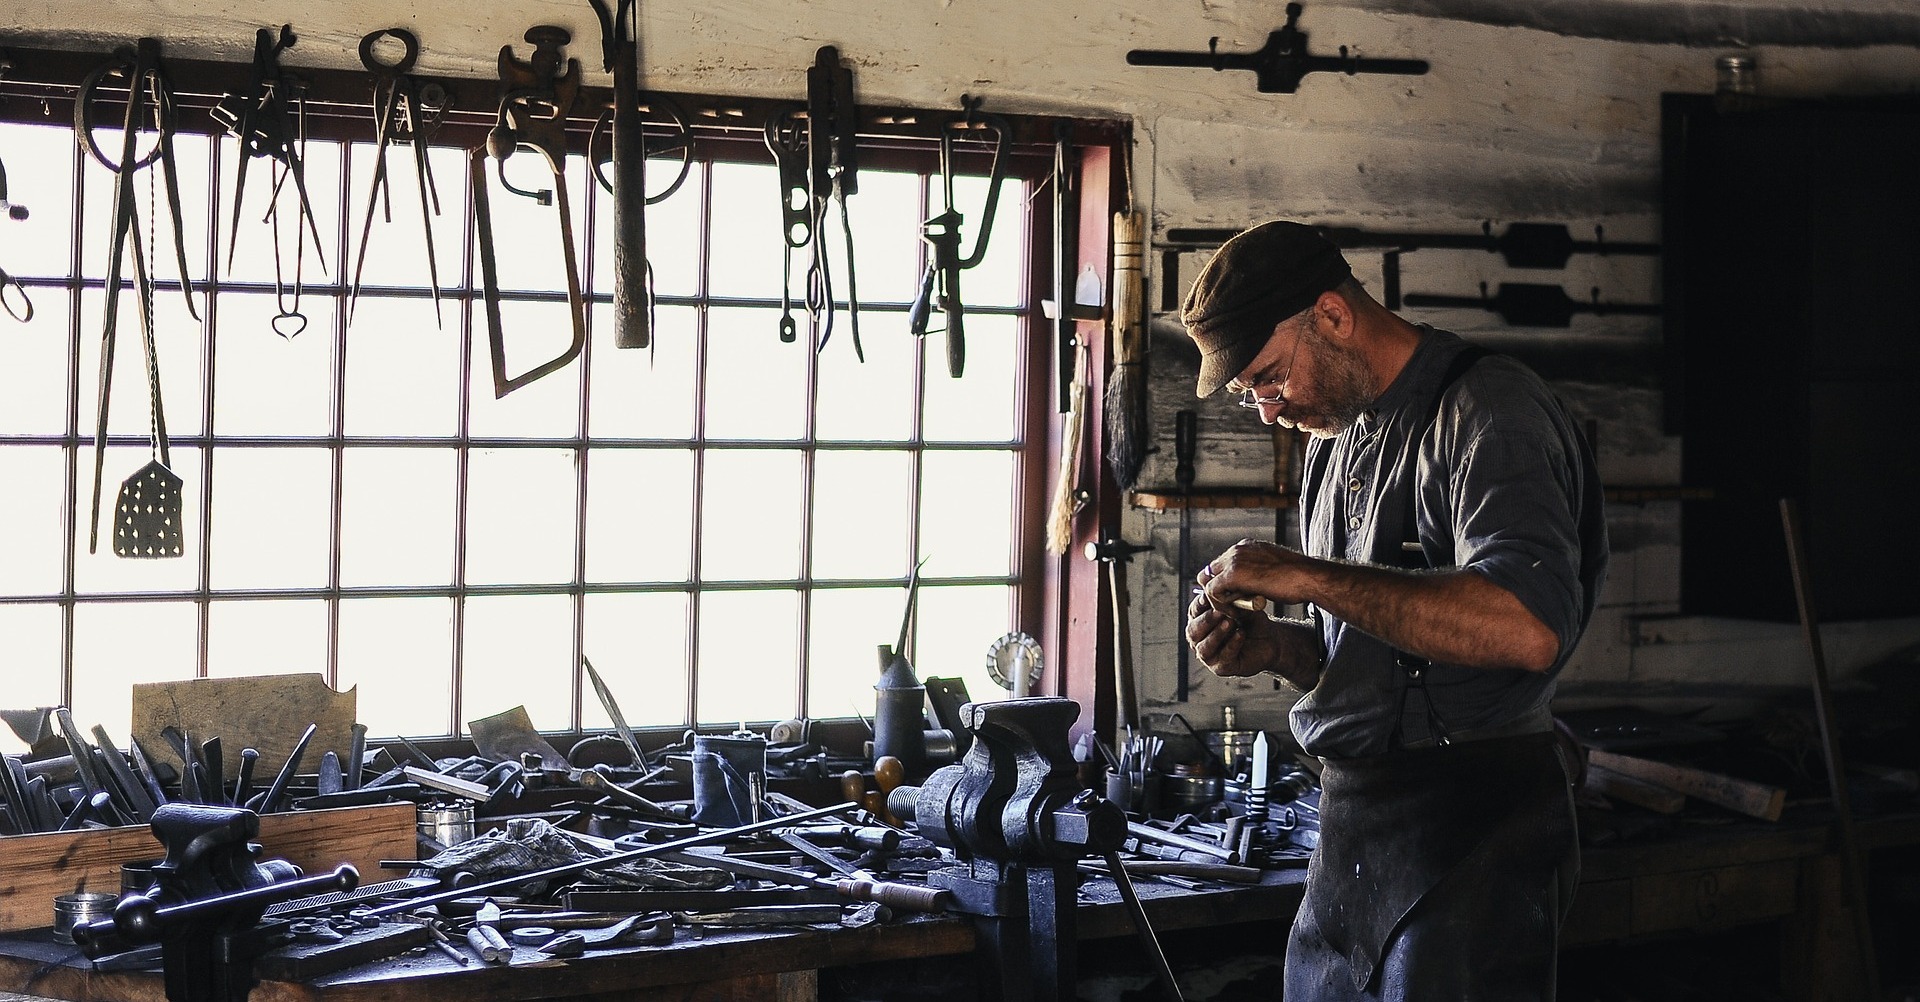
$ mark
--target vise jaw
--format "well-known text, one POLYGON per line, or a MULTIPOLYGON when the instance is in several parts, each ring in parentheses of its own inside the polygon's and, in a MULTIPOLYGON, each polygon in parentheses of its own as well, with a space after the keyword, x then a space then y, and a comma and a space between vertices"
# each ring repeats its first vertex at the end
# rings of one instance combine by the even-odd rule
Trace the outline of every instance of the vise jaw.
POLYGON ((1077 702, 1060 697, 1036 697, 965 705, 960 710, 961 723, 975 738, 961 762, 935 770, 921 787, 898 786, 888 797, 888 811, 915 821, 922 835, 953 850, 959 858, 1044 866, 1070 864, 1085 856, 1116 850, 1126 838, 1125 817, 1118 807, 1080 788, 1069 744, 1069 730, 1080 714, 1077 702))

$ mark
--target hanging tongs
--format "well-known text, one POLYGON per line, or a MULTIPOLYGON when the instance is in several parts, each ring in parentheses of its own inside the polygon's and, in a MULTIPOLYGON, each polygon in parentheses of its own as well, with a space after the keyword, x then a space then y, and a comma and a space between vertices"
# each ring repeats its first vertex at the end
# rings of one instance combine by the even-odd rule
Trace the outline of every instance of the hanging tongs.
POLYGON ((266 28, 257 29, 251 82, 245 92, 226 95, 210 112, 238 141, 242 155, 237 164, 227 264, 232 267, 249 160, 268 156, 278 164, 282 175, 275 179, 271 199, 276 203, 287 176, 291 176, 299 199, 301 213, 313 238, 316 256, 322 269, 326 268, 321 238, 304 181, 304 164, 299 146, 303 131, 295 107, 303 104, 304 83, 281 69, 278 55, 298 42, 289 25, 283 25, 277 34, 266 28))
POLYGON ((572 40, 569 32, 554 25, 537 25, 527 30, 523 38, 536 47, 529 62, 513 58, 511 46, 503 46, 499 56, 502 96, 496 120, 484 146, 469 151, 469 169, 496 399, 563 367, 580 354, 586 339, 585 311, 576 258, 565 169, 567 149, 564 125, 579 95, 582 71, 577 59, 564 59, 565 73, 558 72, 563 64, 562 48, 572 40), (556 357, 512 378, 506 374, 497 263, 495 257, 486 168, 487 158, 495 159, 501 185, 510 192, 533 199, 542 206, 557 203, 562 251, 566 270, 573 335, 570 345, 556 357), (552 177, 553 189, 521 189, 509 182, 505 173, 505 161, 522 146, 543 153, 552 177))
POLYGON ((647 273, 644 172, 646 155, 638 83, 638 21, 635 0, 618 0, 617 11, 609 9, 604 0, 589 0, 601 25, 604 67, 613 77, 611 144, 613 168, 614 236, 613 244, 615 345, 622 348, 646 348, 651 342, 652 302, 647 273))
POLYGON ((928 263, 919 290, 909 312, 909 329, 917 337, 927 334, 930 315, 936 304, 946 317, 948 371, 956 379, 964 373, 964 312, 960 292, 960 272, 978 266, 986 253, 1000 188, 1004 179, 1012 133, 1010 125, 1000 116, 979 111, 983 99, 962 95, 963 115, 943 125, 940 136, 940 167, 943 191, 943 211, 923 222, 921 234, 929 249, 928 263), (960 229, 965 217, 955 209, 953 155, 955 138, 976 135, 983 131, 993 133, 995 147, 989 170, 989 184, 971 252, 960 254, 960 229))
MULTIPOLYGON (((152 280, 141 242, 133 177, 136 172, 159 163, 174 231, 177 262, 189 313, 198 320, 192 300, 182 230, 179 190, 172 141, 176 117, 172 91, 161 66, 159 41, 143 37, 132 50, 124 48, 82 80, 75 98, 76 138, 91 156, 116 175, 103 311, 89 553, 97 552, 100 506, 117 327, 122 260, 131 246, 136 298, 139 309, 148 366, 156 458, 164 473, 165 434, 153 337, 152 280), (108 80, 124 80, 127 91, 120 160, 110 160, 94 140, 93 104, 108 80), (155 132, 154 147, 141 156, 137 140, 150 122, 155 132)), ((173 516, 174 532, 178 530, 179 480, 174 476, 167 507, 157 510, 158 517, 173 516)), ((178 556, 177 535, 172 553, 156 549, 152 556, 178 556)))

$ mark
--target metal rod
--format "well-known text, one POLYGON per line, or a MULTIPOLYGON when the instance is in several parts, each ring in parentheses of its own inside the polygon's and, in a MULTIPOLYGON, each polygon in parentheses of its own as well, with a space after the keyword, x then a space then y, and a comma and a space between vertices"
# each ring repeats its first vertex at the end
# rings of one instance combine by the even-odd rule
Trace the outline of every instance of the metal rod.
POLYGON ((572 876, 589 870, 660 855, 678 850, 722 841, 739 836, 853 809, 858 805, 848 802, 795 815, 784 816, 730 829, 723 829, 601 857, 596 857, 530 873, 514 875, 491 881, 416 898, 411 898, 370 909, 368 915, 375 916, 437 904, 465 897, 480 896, 520 885, 530 881, 572 876))
POLYGON ((1840 844, 1843 879, 1869 999, 1881 997, 1859 842, 1855 831, 1829 687, 1828 675, 1815 611, 1805 545, 1797 502, 1783 498, 1780 504, 1795 595, 1812 666, 1812 685, 1840 844))
POLYGON ((1136 930, 1154 965, 1159 979, 1169 998, 1175 1002, 1183 1002, 1183 997, 1163 951, 1154 933, 1118 851, 1109 851, 1102 857, 1130 913, 1136 930))

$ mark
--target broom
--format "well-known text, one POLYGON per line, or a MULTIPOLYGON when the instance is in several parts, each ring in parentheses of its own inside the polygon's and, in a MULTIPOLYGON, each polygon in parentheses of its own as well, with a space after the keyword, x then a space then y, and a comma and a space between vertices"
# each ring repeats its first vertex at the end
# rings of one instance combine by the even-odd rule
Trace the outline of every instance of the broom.
POLYGON ((1073 520, 1078 507, 1076 495, 1084 433, 1087 383, 1087 349, 1082 343, 1074 352, 1072 380, 1068 392, 1069 407, 1063 431, 1060 458, 1052 500, 1046 542, 1048 552, 1055 555, 1065 554, 1070 548, 1073 540, 1073 520))
POLYGON ((1113 229, 1114 251, 1114 276, 1112 324, 1115 359, 1104 399, 1105 458, 1116 483, 1124 490, 1132 488, 1141 472, 1147 440, 1146 419, 1145 329, 1142 316, 1143 296, 1143 245, 1144 215, 1137 211, 1115 213, 1113 229))

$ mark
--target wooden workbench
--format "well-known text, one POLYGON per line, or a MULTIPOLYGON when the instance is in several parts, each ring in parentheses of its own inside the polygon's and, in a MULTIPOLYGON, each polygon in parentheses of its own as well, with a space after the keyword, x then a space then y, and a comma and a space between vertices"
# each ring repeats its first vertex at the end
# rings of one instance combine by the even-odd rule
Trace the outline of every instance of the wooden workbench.
MULTIPOLYGON (((251 995, 256 1002, 488 1002, 539 999, 773 1000, 799 1002, 815 998, 820 969, 970 953, 975 941, 971 920, 956 916, 915 916, 862 928, 807 927, 787 930, 709 932, 699 940, 683 928, 671 945, 627 947, 560 962, 520 948, 512 966, 461 966, 432 950, 354 969, 307 983, 263 982, 251 995)), ((1778 824, 1742 823, 1684 828, 1670 835, 1584 850, 1583 879, 1562 942, 1571 946, 1777 921, 1781 929, 1782 971, 1789 997, 1814 1002, 1835 996, 1831 975, 1848 945, 1836 937, 1839 888, 1831 828, 1822 818, 1792 815, 1778 824)), ((0 990, 91 1002, 163 1002, 164 992, 158 972, 98 972, 79 960, 47 965, 74 952, 41 931, 0 939, 0 990)), ((1304 869, 1267 871, 1261 883, 1188 891, 1141 879, 1136 886, 1156 929, 1168 931, 1290 919, 1301 898, 1304 869)), ((1083 941, 1133 935, 1132 924, 1110 881, 1089 879, 1076 918, 1083 941)), ((1920 813, 1861 821, 1861 837, 1869 848, 1920 844, 1920 813)))

